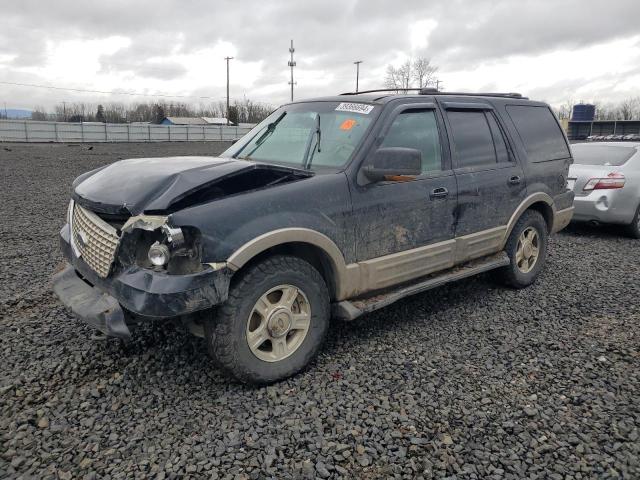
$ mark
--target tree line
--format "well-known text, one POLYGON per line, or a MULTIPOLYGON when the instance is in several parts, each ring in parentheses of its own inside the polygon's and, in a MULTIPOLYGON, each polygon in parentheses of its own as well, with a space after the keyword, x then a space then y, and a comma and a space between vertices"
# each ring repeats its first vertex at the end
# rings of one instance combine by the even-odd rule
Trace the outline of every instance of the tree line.
MULTIPOLYGON (((35 107, 32 112, 31 120, 45 120, 65 122, 91 122, 114 123, 148 122, 159 124, 166 117, 218 117, 226 118, 226 102, 222 101, 194 106, 187 103, 159 101, 155 102, 126 104, 115 102, 99 104, 79 102, 66 102, 55 105, 52 110, 48 110, 43 107, 35 107)), ((229 120, 233 123, 257 123, 264 119, 274 110, 274 106, 246 99, 231 102, 229 109, 229 120)))
MULTIPOLYGON (((586 102, 595 105, 595 120, 640 120, 640 97, 630 97, 617 102, 586 102)), ((585 102, 575 102, 571 99, 567 99, 561 106, 556 109, 556 113, 560 119, 571 119, 573 108, 575 104, 585 102)))

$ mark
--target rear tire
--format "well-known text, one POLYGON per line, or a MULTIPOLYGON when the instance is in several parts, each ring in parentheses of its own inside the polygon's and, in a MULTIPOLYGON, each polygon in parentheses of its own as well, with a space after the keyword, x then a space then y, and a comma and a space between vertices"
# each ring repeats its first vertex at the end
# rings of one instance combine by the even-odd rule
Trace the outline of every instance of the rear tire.
POLYGON ((257 384, 269 384, 294 375, 308 365, 317 354, 324 340, 328 329, 330 313, 328 289, 321 275, 312 265, 296 257, 278 255, 269 258, 248 268, 231 286, 228 299, 217 309, 214 320, 205 323, 205 335, 209 352, 216 364, 229 374, 244 383, 257 384))
POLYGON ((524 288, 534 283, 545 264, 548 244, 548 227, 542 214, 534 210, 527 210, 516 223, 506 243, 505 250, 510 259, 510 264, 496 272, 499 280, 503 283, 514 288, 524 288))
POLYGON ((636 211, 633 222, 627 226, 626 229, 629 236, 636 239, 640 239, 640 205, 636 211))

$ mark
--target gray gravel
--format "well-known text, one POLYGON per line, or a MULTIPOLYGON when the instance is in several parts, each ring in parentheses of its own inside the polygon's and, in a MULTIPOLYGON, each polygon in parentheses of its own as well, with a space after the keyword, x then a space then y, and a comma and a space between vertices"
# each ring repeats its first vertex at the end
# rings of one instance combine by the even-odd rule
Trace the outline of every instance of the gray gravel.
POLYGON ((408 299, 350 324, 333 322, 326 347, 311 368, 292 379, 267 388, 250 388, 227 381, 208 360, 203 341, 168 323, 138 329, 135 342, 125 347, 116 341, 91 342, 89 329, 65 313, 50 291, 49 278, 59 260, 56 235, 63 222, 70 182, 77 174, 115 159, 137 156, 215 153, 215 144, 181 144, 68 146, 64 145, 0 145, 2 177, 0 276, 0 442, 0 476, 50 478, 368 478, 547 478, 640 478, 640 285, 639 242, 625 238, 615 229, 573 227, 551 239, 548 267, 536 285, 523 291, 502 289, 484 275, 408 299))

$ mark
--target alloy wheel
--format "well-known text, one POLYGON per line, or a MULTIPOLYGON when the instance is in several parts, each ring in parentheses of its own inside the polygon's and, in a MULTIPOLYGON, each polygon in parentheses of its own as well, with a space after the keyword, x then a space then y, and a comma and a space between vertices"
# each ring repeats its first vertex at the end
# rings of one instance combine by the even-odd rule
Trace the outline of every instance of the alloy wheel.
POLYGON ((540 237, 537 230, 533 227, 527 227, 521 234, 518 240, 516 251, 516 264, 519 270, 523 273, 529 273, 535 266, 540 254, 540 237))
POLYGON ((311 310, 309 302, 303 291, 293 285, 279 285, 266 292, 257 300, 247 321, 246 338, 251 352, 259 359, 268 362, 275 362, 283 360, 294 353, 301 345, 309 330, 311 319, 311 310))

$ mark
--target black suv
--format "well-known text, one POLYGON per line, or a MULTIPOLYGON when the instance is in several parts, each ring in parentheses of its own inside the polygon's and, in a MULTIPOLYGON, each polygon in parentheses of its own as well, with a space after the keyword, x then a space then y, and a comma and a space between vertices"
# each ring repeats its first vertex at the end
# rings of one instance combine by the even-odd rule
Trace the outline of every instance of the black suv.
POLYGON ((179 157, 124 160, 84 174, 74 181, 67 222, 61 231, 61 247, 69 263, 54 278, 54 292, 75 314, 106 335, 129 339, 129 325, 149 319, 180 318, 193 333, 204 336, 216 363, 242 381, 265 384, 290 376, 306 366, 320 349, 331 317, 350 320, 411 294, 492 269, 510 286, 520 288, 532 284, 544 266, 549 234, 567 226, 573 214, 573 193, 565 187, 572 158, 566 137, 548 105, 513 94, 469 94, 422 91, 418 95, 371 92, 295 102, 279 108, 219 157, 179 157))

